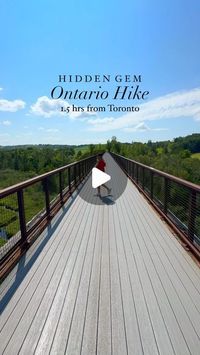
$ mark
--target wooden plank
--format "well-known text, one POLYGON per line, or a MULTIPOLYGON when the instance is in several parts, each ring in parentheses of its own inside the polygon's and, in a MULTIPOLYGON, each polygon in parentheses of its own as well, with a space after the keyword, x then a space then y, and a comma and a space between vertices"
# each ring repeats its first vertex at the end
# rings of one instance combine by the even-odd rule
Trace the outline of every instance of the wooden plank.
MULTIPOLYGON (((168 297, 169 301, 180 327, 188 346, 193 354, 197 354, 197 345, 199 342, 197 335, 194 330, 186 312, 183 306, 181 300, 183 299, 178 298, 177 293, 173 286, 166 271, 162 266, 162 257, 159 257, 156 249, 150 248, 151 242, 151 238, 153 238, 153 233, 149 232, 151 231, 150 226, 147 226, 147 231, 145 228, 144 216, 141 217, 137 208, 137 215, 134 215, 133 218, 135 225, 137 225, 140 232, 140 238, 137 239, 140 244, 140 248, 144 255, 144 259, 147 264, 148 261, 147 268, 148 271, 152 269, 152 265, 150 269, 150 261, 149 257, 153 258, 153 262, 154 268, 156 264, 157 271, 159 275, 160 280, 162 280, 163 286, 166 293, 168 297), (144 244, 148 245, 149 250, 144 244), (159 261, 156 259, 159 258, 159 261)), ((154 276, 151 276, 151 280, 154 280, 154 276)))
POLYGON ((191 307, 195 306, 200 313, 200 306, 199 301, 200 293, 198 289, 199 285, 198 282, 198 278, 195 278, 196 274, 190 268, 187 273, 181 266, 179 262, 177 262, 177 257, 173 254, 171 249, 167 246, 165 242, 167 238, 163 233, 162 229, 155 228, 156 221, 157 217, 153 220, 149 219, 148 215, 144 212, 144 208, 139 205, 138 210, 141 222, 145 217, 146 221, 146 227, 144 222, 142 228, 148 229, 149 233, 152 235, 151 240, 153 244, 159 255, 162 255, 162 261, 164 261, 169 274, 174 278, 174 282, 178 283, 177 286, 177 290, 180 290, 181 297, 184 295, 187 299, 186 304, 190 299, 192 303, 191 307))
POLYGON ((138 324, 137 315, 136 317, 135 307, 132 295, 132 290, 131 288, 129 274, 127 268, 126 256, 124 253, 123 241, 122 240, 126 238, 126 235, 122 235, 121 213, 122 212, 118 210, 118 206, 112 206, 115 225, 115 231, 116 251, 118 259, 118 265, 120 278, 120 282, 122 297, 122 302, 124 313, 124 318, 126 330, 127 344, 127 353, 136 354, 142 354, 143 352, 138 324))
MULTIPOLYGON (((145 216, 151 219, 151 223, 157 228, 156 236, 159 234, 165 242, 166 246, 171 250, 169 255, 174 254, 176 259, 180 263, 182 268, 187 272, 190 278, 194 278, 194 282, 200 291, 200 279, 199 268, 182 246, 177 240, 172 233, 166 223, 163 222, 158 216, 157 212, 150 205, 145 198, 140 199, 141 195, 136 188, 132 188, 133 186, 131 182, 129 182, 130 188, 129 192, 132 197, 134 202, 139 199, 140 203, 139 204, 140 207, 146 211, 145 216)), ((135 202, 133 206, 134 209, 135 202)))
MULTIPOLYGON (((59 311, 58 302, 62 303, 62 299, 65 292, 66 287, 69 283, 65 280, 70 280, 71 274, 74 268, 74 263, 78 256, 78 252, 80 248, 80 243, 82 243, 82 236, 77 234, 77 230, 73 230, 71 236, 73 233, 73 242, 71 247, 66 248, 63 254, 60 259, 59 264, 60 264, 55 273, 38 308, 33 321, 29 330, 27 334, 20 353, 27 354, 28 349, 34 352, 34 351, 37 346, 38 342, 43 342, 42 351, 46 351, 44 344, 46 344, 44 340, 46 333, 47 328, 51 333, 53 338, 56 320, 56 316, 53 322, 49 320, 52 315, 52 308, 56 308, 54 307, 57 306, 56 310, 59 311)), ((76 227, 79 227, 87 212, 86 210, 82 217, 80 214, 80 224, 76 227)), ((51 346, 50 337, 48 339, 48 346, 51 346)))
MULTIPOLYGON (((81 237, 82 241, 80 248, 79 246, 78 256, 74 265, 74 269, 70 279, 69 288, 68 288, 63 301, 61 310, 54 335, 52 343, 50 350, 50 353, 57 354, 64 354, 67 349, 68 339, 71 328, 72 321, 76 305, 78 293, 83 272, 83 269, 86 258, 87 251, 89 243, 89 237, 88 232, 89 224, 87 228, 88 217, 90 219, 92 215, 92 211, 91 206, 88 206, 88 211, 87 216, 83 221, 80 228, 79 227, 78 233, 81 237)), ((42 338, 35 353, 37 354, 44 354, 44 349, 42 352, 41 344, 42 338)), ((51 321, 50 326, 51 328, 51 321)))
POLYGON ((93 222, 91 224, 91 220, 88 219, 87 223, 87 227, 84 232, 85 234, 89 233, 89 242, 87 250, 81 278, 76 301, 73 317, 71 321, 70 330, 68 336, 68 341, 66 347, 66 352, 69 354, 80 354, 81 350, 82 341, 86 310, 91 279, 91 275, 94 257, 94 253, 96 242, 96 230, 98 218, 98 208, 92 208, 92 213, 91 218, 93 222))
POLYGON ((151 319, 148 308, 138 270, 135 258, 135 255, 138 255, 139 259, 141 256, 141 252, 137 242, 137 240, 131 225, 130 221, 127 217, 126 210, 123 205, 123 201, 121 199, 121 220, 123 223, 121 224, 122 232, 123 240, 122 238, 124 251, 126 259, 131 288, 135 311, 137 319, 139 332, 140 336, 142 349, 141 353, 148 354, 159 354, 158 349, 153 327, 152 326, 151 319))
POLYGON ((128 353, 126 331, 124 317, 124 312, 122 302, 122 294, 121 290, 120 279, 116 249, 115 230, 114 222, 113 207, 109 207, 109 239, 110 261, 110 276, 111 298, 111 309, 112 331, 112 353, 117 355, 126 354, 128 353))
MULTIPOLYGON (((71 232, 75 241, 73 248, 70 252, 69 259, 61 278, 53 301, 50 305, 49 311, 43 322, 43 326, 39 335, 39 339, 35 345, 35 348, 37 345, 36 353, 48 353, 50 349, 53 342, 54 336, 60 317, 65 300, 69 287, 74 270, 76 261, 77 261, 82 241, 83 226, 82 224, 86 216, 85 213, 88 213, 88 210, 84 209, 82 204, 81 206, 81 210, 86 212, 83 214, 78 214, 79 218, 77 224, 77 215, 75 216, 74 225, 75 229, 71 232)), ((37 322, 35 326, 32 331, 37 331, 37 325, 40 321, 37 316, 37 322)), ((43 305, 40 310, 43 311, 43 305)), ((29 337, 31 339, 31 332, 29 337)))
MULTIPOLYGON (((67 247, 68 237, 70 242, 73 239, 69 237, 71 233, 70 228, 73 229, 77 217, 75 213, 72 219, 69 224, 64 224, 60 230, 59 228, 59 233, 55 239, 54 245, 50 248, 45 256, 42 260, 38 268, 35 264, 31 271, 33 275, 30 280, 30 275, 27 274, 28 278, 17 294, 17 297, 14 296, 8 306, 10 306, 12 302, 12 312, 8 311, 8 307, 5 310, 4 315, 1 319, 4 326, 1 330, 1 335, 3 339, 0 345, 3 349, 6 342, 10 340, 22 318, 23 320, 23 325, 25 325, 25 320, 30 321, 29 312, 25 312, 30 307, 35 306, 37 297, 40 299, 45 289, 45 285, 47 285, 52 276, 54 272, 55 268, 59 261, 63 251, 67 247), (62 238, 63 235, 67 230, 69 228, 69 233, 66 239, 62 238), (13 322, 6 322, 12 314, 13 322), (34 295, 33 303, 31 302, 34 295), (42 287, 40 286, 42 283, 42 287)), ((24 334, 22 331, 21 333, 22 337, 24 334)), ((79 206, 80 210, 81 213, 81 206, 79 206)), ((19 338, 16 342, 19 343, 19 338)), ((19 330, 21 329, 19 325, 19 330)))
MULTIPOLYGON (((166 294, 161 281, 158 277, 151 263, 147 261, 146 253, 143 257, 144 251, 143 253, 144 246, 141 246, 141 242, 138 242, 138 247, 140 251, 141 255, 140 256, 135 247, 135 242, 133 242, 133 239, 142 239, 141 234, 135 221, 136 216, 135 211, 133 212, 128 209, 129 212, 125 215, 124 215, 129 236, 129 243, 126 248, 127 251, 132 250, 135 260, 137 254, 139 259, 143 259, 143 265, 147 264, 146 265, 146 270, 148 270, 148 274, 152 287, 153 291, 156 296, 157 301, 159 306, 160 312, 165 322, 167 329, 168 333, 176 353, 190 354, 188 348, 187 350, 187 345, 179 327, 179 325, 173 312, 166 294), (130 232, 132 228, 133 233, 130 232), (135 218, 133 217, 133 213, 135 216, 135 218)), ((142 337, 143 341, 144 346, 145 344, 145 340, 148 339, 145 335, 142 337)), ((141 333, 143 334, 145 327, 143 324, 141 327, 141 333)), ((132 262, 130 253, 129 252, 130 266, 132 262)), ((139 309, 140 304, 140 300, 139 298, 137 309, 139 309)), ((133 265, 131 269, 135 270, 137 266, 133 265)), ((138 289, 135 285, 134 290, 138 289)), ((139 318, 140 313, 138 313, 139 318)))
MULTIPOLYGON (((195 315, 200 312, 200 305, 199 300, 200 294, 197 289, 195 284, 194 284, 189 276, 183 269, 177 261, 175 256, 168 250, 163 242, 163 238, 159 235, 163 233, 154 228, 154 224, 153 224, 150 219, 148 229, 152 234, 151 242, 159 255, 160 255, 165 266, 165 268, 171 280, 179 295, 184 302, 187 309, 188 313, 191 317, 191 319, 196 319, 195 315)), ((141 219, 145 218, 144 217, 143 208, 142 210, 139 206, 139 210, 141 214, 141 219)), ((148 217, 146 219, 148 222, 148 217)))
POLYGON ((97 224, 96 235, 96 241, 94 253, 94 257, 92 269, 90 285, 86 310, 85 317, 83 335, 81 349, 81 354, 95 354, 97 349, 97 342, 99 311, 99 302, 100 288, 101 266, 102 244, 102 234, 103 214, 103 210, 102 206, 95 206, 99 211, 97 224))
MULTIPOLYGON (((12 292, 13 288, 17 289, 29 271, 29 278, 34 273, 30 269, 32 265, 39 265, 43 257, 47 254, 47 250, 50 250, 57 237, 57 235, 66 222, 62 219, 61 211, 52 221, 51 223, 42 234, 42 237, 39 243, 34 243, 33 245, 22 258, 11 273, 5 280, 1 286, 1 290, 2 290, 0 298, 1 304, 0 310, 2 310, 4 306, 4 300, 7 301, 6 297, 10 297, 10 292, 12 292), (56 225, 59 221, 59 226, 56 225)), ((71 207, 69 211, 68 210, 68 204, 63 208, 64 214, 68 211, 68 218, 71 219, 79 205, 76 200, 71 207)), ((26 276, 26 281, 29 281, 26 276)))
POLYGON ((175 273, 180 277, 184 284, 187 284, 187 288, 189 292, 193 292, 191 293, 192 298, 197 298, 196 306, 200 307, 199 303, 200 287, 200 276, 197 268, 193 268, 194 264, 193 260, 189 257, 187 252, 181 246, 168 229, 165 229, 165 224, 153 213, 149 206, 142 202, 138 207, 143 215, 147 219, 156 239, 154 243, 158 243, 165 253, 174 269, 175 273), (185 254, 188 258, 186 263, 185 254), (178 244, 179 248, 176 248, 178 244))
POLYGON ((41 253, 40 249, 43 247, 44 243, 48 241, 52 236, 53 231, 59 222, 61 227, 62 223, 62 219, 64 215, 68 212, 69 214, 73 213, 73 209, 75 208, 76 204, 75 199, 78 193, 75 191, 70 198, 62 208, 56 215, 52 220, 50 224, 41 234, 36 240, 33 244, 23 256, 18 264, 14 267, 6 278, 0 286, 0 303, 6 294, 12 287, 16 287, 16 278, 20 282, 22 281, 24 276, 28 271, 32 264, 34 259, 36 258, 36 254, 40 252, 41 253), (49 231, 50 227, 52 232, 51 234, 49 231))

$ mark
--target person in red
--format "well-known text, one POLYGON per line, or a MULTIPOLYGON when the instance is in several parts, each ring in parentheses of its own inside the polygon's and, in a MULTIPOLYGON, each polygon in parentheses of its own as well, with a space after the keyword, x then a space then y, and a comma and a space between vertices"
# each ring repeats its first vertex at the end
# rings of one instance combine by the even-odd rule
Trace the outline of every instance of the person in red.
MULTIPOLYGON (((97 157, 97 161, 96 168, 102 171, 103 172, 105 172, 106 163, 105 162, 102 156, 102 155, 99 154, 97 157)), ((109 188, 104 184, 100 185, 103 186, 107 191, 109 195, 111 193, 111 189, 109 188)), ((100 186, 96 189, 98 189, 98 196, 100 196, 101 198, 100 186)))

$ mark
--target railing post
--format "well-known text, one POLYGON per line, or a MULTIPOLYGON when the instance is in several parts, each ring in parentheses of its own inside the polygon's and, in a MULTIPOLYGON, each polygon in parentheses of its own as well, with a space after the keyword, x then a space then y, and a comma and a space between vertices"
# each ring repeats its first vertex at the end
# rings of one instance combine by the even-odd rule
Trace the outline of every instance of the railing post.
POLYGON ((83 161, 82 168, 82 174, 84 180, 85 177, 85 161, 83 161))
POLYGON ((154 175, 152 171, 150 173, 150 197, 153 201, 153 179, 154 175))
POLYGON ((85 165, 85 161, 84 159, 83 166, 83 176, 85 179, 85 173, 86 169, 85 165))
POLYGON ((77 171, 76 167, 76 163, 74 166, 74 186, 76 187, 77 178, 76 175, 76 169, 77 171))
POLYGON ((27 239, 26 222, 25 217, 24 200, 23 191, 22 189, 17 192, 18 203, 19 219, 20 224, 21 238, 22 242, 25 242, 27 239))
POLYGON ((78 164, 78 170, 79 182, 79 184, 81 180, 80 171, 81 173, 80 165, 80 161, 78 164))
POLYGON ((167 214, 168 206, 168 201, 169 195, 168 197, 169 191, 169 180, 166 178, 164 178, 164 213, 167 214))
POLYGON ((86 161, 84 161, 83 164, 83 176, 85 179, 86 173, 86 161))
POLYGON ((125 159, 119 158, 118 162, 120 167, 122 167, 122 168, 125 172, 126 168, 126 163, 125 159))
POLYGON ((131 161, 130 163, 130 177, 132 178, 133 167, 133 163, 131 161))
POLYGON ((48 177, 46 177, 43 181, 44 190, 45 194, 45 199, 46 209, 47 219, 51 218, 50 217, 50 201, 49 190, 49 186, 48 177))
POLYGON ((188 236, 191 241, 193 241, 194 240, 195 228, 196 209, 196 192, 193 190, 190 191, 189 202, 189 213, 188 230, 188 236))
POLYGON ((145 171, 144 167, 142 167, 142 188, 144 191, 144 171, 145 171))
POLYGON ((63 188, 62 177, 62 173, 60 170, 59 175, 59 184, 60 196, 60 200, 63 201, 63 188))
POLYGON ((135 182, 135 163, 132 163, 132 177, 135 182))
POLYGON ((82 162, 80 162, 80 181, 82 181, 82 162))
POLYGON ((138 165, 136 165, 136 182, 138 185, 138 169, 139 169, 138 165))
POLYGON ((69 167, 68 170, 68 185, 70 193, 71 193, 71 167, 69 167))

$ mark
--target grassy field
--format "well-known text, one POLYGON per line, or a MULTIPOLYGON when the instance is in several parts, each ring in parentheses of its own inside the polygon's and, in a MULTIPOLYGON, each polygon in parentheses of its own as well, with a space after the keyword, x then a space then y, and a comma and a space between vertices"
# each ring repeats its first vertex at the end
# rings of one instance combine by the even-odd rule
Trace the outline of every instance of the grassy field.
MULTIPOLYGON (((20 227, 19 224, 18 208, 17 199, 17 194, 15 193, 4 198, 0 199, 0 247, 7 242, 2 238, 2 234, 6 233, 7 238, 10 238, 18 232, 20 227)), ((42 184, 39 182, 29 187, 24 189, 24 198, 25 214, 26 222, 28 222, 36 215, 45 207, 45 199, 43 191, 42 184)), ((10 186, 19 182, 24 181, 34 175, 34 173, 28 173, 20 172, 12 170, 0 170, 0 190, 5 187, 10 186)), ((59 193, 58 182, 58 176, 54 177, 56 178, 50 180, 50 201, 59 193)))
POLYGON ((33 172, 25 172, 8 169, 5 170, 0 170, 0 190, 7 187, 11 186, 18 183, 29 179, 37 175, 33 172))
POLYGON ((78 151, 82 151, 80 152, 84 153, 86 152, 89 151, 89 146, 87 145, 82 146, 76 147, 74 148, 76 155, 78 151))
POLYGON ((196 159, 200 159, 200 153, 194 153, 196 154, 192 154, 191 157, 196 159))

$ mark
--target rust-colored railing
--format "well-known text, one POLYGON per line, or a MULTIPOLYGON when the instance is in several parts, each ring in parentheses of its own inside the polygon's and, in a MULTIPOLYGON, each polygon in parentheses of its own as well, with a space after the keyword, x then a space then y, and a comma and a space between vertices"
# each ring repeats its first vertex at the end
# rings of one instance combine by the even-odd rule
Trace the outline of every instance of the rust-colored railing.
POLYGON ((3 272, 2 269, 9 260, 13 259, 15 254, 18 249, 18 257, 29 244, 45 227, 63 205, 73 192, 87 175, 95 164, 96 160, 96 155, 62 167, 44 174, 7 188, 0 190, 0 274, 0 278, 3 272))
POLYGON ((195 251, 200 249, 200 186, 145 165, 119 155, 112 153, 112 155, 119 165, 131 179, 165 218, 193 249, 195 246, 195 251))

